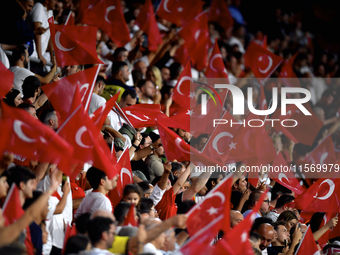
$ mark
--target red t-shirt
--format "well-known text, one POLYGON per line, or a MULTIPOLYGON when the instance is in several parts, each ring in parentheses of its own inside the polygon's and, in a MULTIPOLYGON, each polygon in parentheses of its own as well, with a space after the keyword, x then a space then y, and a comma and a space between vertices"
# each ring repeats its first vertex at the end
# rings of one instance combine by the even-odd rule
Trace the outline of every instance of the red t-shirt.
POLYGON ((176 196, 173 191, 173 187, 170 188, 170 189, 165 192, 161 200, 155 207, 155 208, 157 211, 160 219, 164 221, 165 220, 174 216, 177 214, 177 206, 175 202, 176 196))

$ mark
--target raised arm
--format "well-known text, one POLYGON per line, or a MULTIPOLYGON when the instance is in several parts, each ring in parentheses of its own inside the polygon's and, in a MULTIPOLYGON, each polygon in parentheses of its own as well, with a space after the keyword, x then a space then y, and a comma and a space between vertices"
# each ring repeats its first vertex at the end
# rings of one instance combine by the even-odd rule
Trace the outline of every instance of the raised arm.
POLYGON ((173 186, 173 190, 174 194, 177 194, 178 192, 184 184, 185 183, 187 179, 190 174, 191 166, 192 163, 188 165, 186 169, 180 176, 177 180, 175 184, 173 186))

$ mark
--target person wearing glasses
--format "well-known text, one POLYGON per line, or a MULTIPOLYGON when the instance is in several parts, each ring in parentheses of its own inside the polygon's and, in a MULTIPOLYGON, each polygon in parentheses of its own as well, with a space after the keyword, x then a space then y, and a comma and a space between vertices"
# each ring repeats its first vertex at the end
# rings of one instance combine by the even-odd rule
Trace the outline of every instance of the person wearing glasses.
MULTIPOLYGON (((254 190, 250 195, 249 197, 248 204, 248 210, 246 210, 243 214, 244 218, 250 213, 252 212, 252 208, 257 204, 263 192, 258 190, 254 190)), ((268 213, 269 209, 269 199, 267 195, 266 195, 259 210, 256 215, 256 218, 262 217, 266 215, 268 213)))

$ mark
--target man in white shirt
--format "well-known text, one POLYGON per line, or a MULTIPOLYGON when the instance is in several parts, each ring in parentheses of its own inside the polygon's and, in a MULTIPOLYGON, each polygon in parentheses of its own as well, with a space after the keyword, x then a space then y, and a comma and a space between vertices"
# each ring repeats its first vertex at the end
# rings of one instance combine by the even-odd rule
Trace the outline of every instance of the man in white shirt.
POLYGON ((152 100, 155 95, 156 91, 156 88, 153 82, 149 80, 144 79, 139 81, 138 80, 137 86, 141 92, 140 101, 140 103, 148 104, 152 104, 155 102, 152 100))
POLYGON ((98 75, 95 85, 93 89, 93 93, 92 95, 88 113, 90 115, 96 111, 99 108, 106 104, 106 100, 102 97, 101 96, 105 87, 105 78, 100 75, 98 75))
POLYGON ((88 212, 92 213, 95 211, 100 209, 112 212, 112 206, 110 200, 106 196, 108 192, 116 187, 119 175, 117 175, 112 179, 110 181, 104 172, 92 166, 87 172, 86 177, 90 184, 93 189, 93 191, 86 196, 81 203, 74 216, 76 218, 81 214, 88 212))
MULTIPOLYGON (((156 238, 150 242, 145 244, 143 250, 144 253, 148 253, 156 255, 161 255, 163 254, 160 250, 164 247, 166 239, 166 235, 165 232, 163 232, 156 238)), ((146 220, 145 223, 146 230, 151 229, 157 225, 162 223, 162 221, 158 219, 154 218, 150 218, 146 220)))

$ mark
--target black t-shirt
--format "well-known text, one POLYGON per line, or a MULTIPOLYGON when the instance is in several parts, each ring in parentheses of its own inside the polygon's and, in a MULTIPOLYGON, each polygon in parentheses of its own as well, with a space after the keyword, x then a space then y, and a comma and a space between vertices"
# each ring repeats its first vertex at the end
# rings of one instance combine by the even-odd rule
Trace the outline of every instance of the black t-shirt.
POLYGON ((131 161, 131 165, 132 171, 136 171, 138 170, 142 172, 149 181, 150 179, 150 178, 147 165, 146 166, 145 162, 141 159, 137 161, 131 161))
POLYGON ((271 246, 273 247, 269 247, 267 248, 268 254, 269 255, 276 255, 280 253, 284 247, 285 246, 271 246), (277 251, 279 250, 281 249, 281 251, 277 251))
POLYGON ((233 207, 231 208, 236 209, 241 199, 242 195, 242 193, 238 191, 234 190, 236 191, 232 191, 231 198, 231 203, 233 207))

